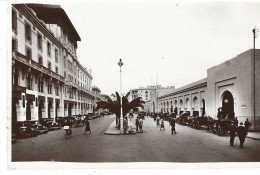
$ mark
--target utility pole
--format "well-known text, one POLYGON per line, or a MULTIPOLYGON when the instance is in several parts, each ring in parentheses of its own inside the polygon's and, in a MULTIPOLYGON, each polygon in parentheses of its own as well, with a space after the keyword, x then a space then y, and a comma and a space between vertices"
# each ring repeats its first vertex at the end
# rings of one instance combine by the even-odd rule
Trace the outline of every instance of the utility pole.
POLYGON ((256 104, 255 95, 255 37, 256 39, 258 35, 257 31, 258 33, 258 29, 254 28, 253 31, 253 101, 254 105, 253 109, 254 123, 254 130, 256 130, 256 117, 255 119, 256 113, 256 107, 255 102, 256 104))
POLYGON ((123 127, 123 116, 122 101, 122 94, 123 96, 122 91, 122 79, 121 72, 122 72, 121 68, 123 65, 123 64, 121 57, 118 63, 118 64, 120 68, 120 97, 121 95, 120 100, 121 105, 120 110, 120 129, 124 128, 123 127))

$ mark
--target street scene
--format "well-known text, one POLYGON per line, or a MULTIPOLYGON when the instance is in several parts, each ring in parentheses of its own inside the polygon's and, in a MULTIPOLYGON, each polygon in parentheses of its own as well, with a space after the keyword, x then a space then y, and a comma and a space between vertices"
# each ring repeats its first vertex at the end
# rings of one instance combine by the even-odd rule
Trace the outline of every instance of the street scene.
POLYGON ((155 162, 188 163, 233 162, 260 162, 260 56, 259 39, 260 3, 230 2, 176 3, 172 1, 167 2, 135 3, 130 1, 125 3, 113 2, 92 3, 88 2, 49 4, 20 3, 10 4, 12 25, 11 34, 12 46, 9 51, 11 92, 9 112, 7 116, 9 133, 7 137, 11 154, 10 162, 80 162, 84 163, 155 162))
POLYGON ((85 127, 73 127, 73 133, 72 137, 68 139, 64 139, 64 130, 51 131, 50 133, 41 135, 37 137, 17 141, 13 146, 12 153, 12 161, 40 161, 85 162, 249 162, 260 162, 260 140, 256 140, 251 138, 246 138, 245 145, 243 152, 239 147, 239 141, 236 137, 235 144, 232 148, 229 144, 229 137, 216 135, 205 130, 197 130, 186 126, 176 125, 177 134, 171 134, 171 128, 169 122, 165 122, 165 130, 160 131, 153 119, 145 116, 143 128, 143 133, 139 133, 128 135, 105 135, 106 130, 116 117, 112 115, 103 117, 90 121, 91 134, 83 135, 85 127))

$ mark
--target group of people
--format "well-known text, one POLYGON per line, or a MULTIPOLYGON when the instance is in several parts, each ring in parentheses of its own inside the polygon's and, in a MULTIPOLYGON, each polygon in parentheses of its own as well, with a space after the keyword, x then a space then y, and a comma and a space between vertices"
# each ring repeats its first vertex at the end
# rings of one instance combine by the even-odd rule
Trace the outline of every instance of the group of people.
MULTIPOLYGON (((163 130, 164 132, 165 128, 164 121, 162 117, 161 119, 158 115, 155 119, 154 117, 154 122, 156 121, 157 128, 158 127, 160 127, 160 131, 163 130)), ((171 133, 172 135, 174 131, 175 135, 177 133, 175 127, 175 122, 176 124, 175 118, 170 117, 169 120, 169 124, 171 127, 171 133)))
POLYGON ((235 122, 233 121, 232 120, 230 127, 229 125, 230 139, 230 145, 233 146, 234 144, 235 137, 238 136, 240 143, 240 148, 243 148, 243 145, 247 134, 247 130, 245 126, 244 128, 242 121, 239 125, 240 126, 236 126, 235 122))
MULTIPOLYGON (((73 123, 69 117, 64 123, 64 129, 66 133, 66 135, 72 135, 72 124, 73 126, 72 122, 73 123)), ((91 133, 90 124, 87 118, 84 119, 85 130, 84 134, 86 134, 86 132, 87 132, 91 133)))

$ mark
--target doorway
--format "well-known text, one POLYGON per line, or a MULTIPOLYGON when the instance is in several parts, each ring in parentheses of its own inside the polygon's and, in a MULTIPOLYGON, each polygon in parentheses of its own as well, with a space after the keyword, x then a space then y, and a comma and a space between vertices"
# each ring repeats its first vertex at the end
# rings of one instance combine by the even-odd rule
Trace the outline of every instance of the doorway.
POLYGON ((234 117, 234 100, 233 95, 229 92, 231 91, 225 91, 222 96, 222 109, 223 115, 226 119, 226 117, 229 119, 234 119, 235 115, 234 117))
POLYGON ((33 105, 31 100, 28 100, 26 106, 26 120, 31 120, 31 105, 33 105))

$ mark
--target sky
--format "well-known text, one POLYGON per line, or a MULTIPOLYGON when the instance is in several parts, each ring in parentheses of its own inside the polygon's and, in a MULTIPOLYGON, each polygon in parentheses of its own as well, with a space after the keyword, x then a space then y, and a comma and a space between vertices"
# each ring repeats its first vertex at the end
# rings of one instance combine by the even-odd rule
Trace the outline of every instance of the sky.
MULTIPOLYGON (((78 42, 78 59, 86 68, 91 69, 91 73, 93 77, 92 85, 98 86, 103 94, 110 94, 120 90, 120 76, 118 62, 121 57, 124 64, 122 67, 122 84, 123 92, 127 92, 131 89, 151 85, 160 84, 163 86, 174 86, 177 88, 207 77, 207 69, 226 61, 247 50, 253 48, 253 36, 252 29, 255 27, 260 27, 260 1, 240 1, 236 2, 214 1, 183 1, 149 0, 132 1, 128 0, 122 1, 103 1, 99 0, 75 1, 58 2, 53 0, 53 3, 59 4, 65 11, 81 37, 81 42, 78 42)), ((260 42, 259 36, 256 40, 256 47, 259 48, 260 42)))

